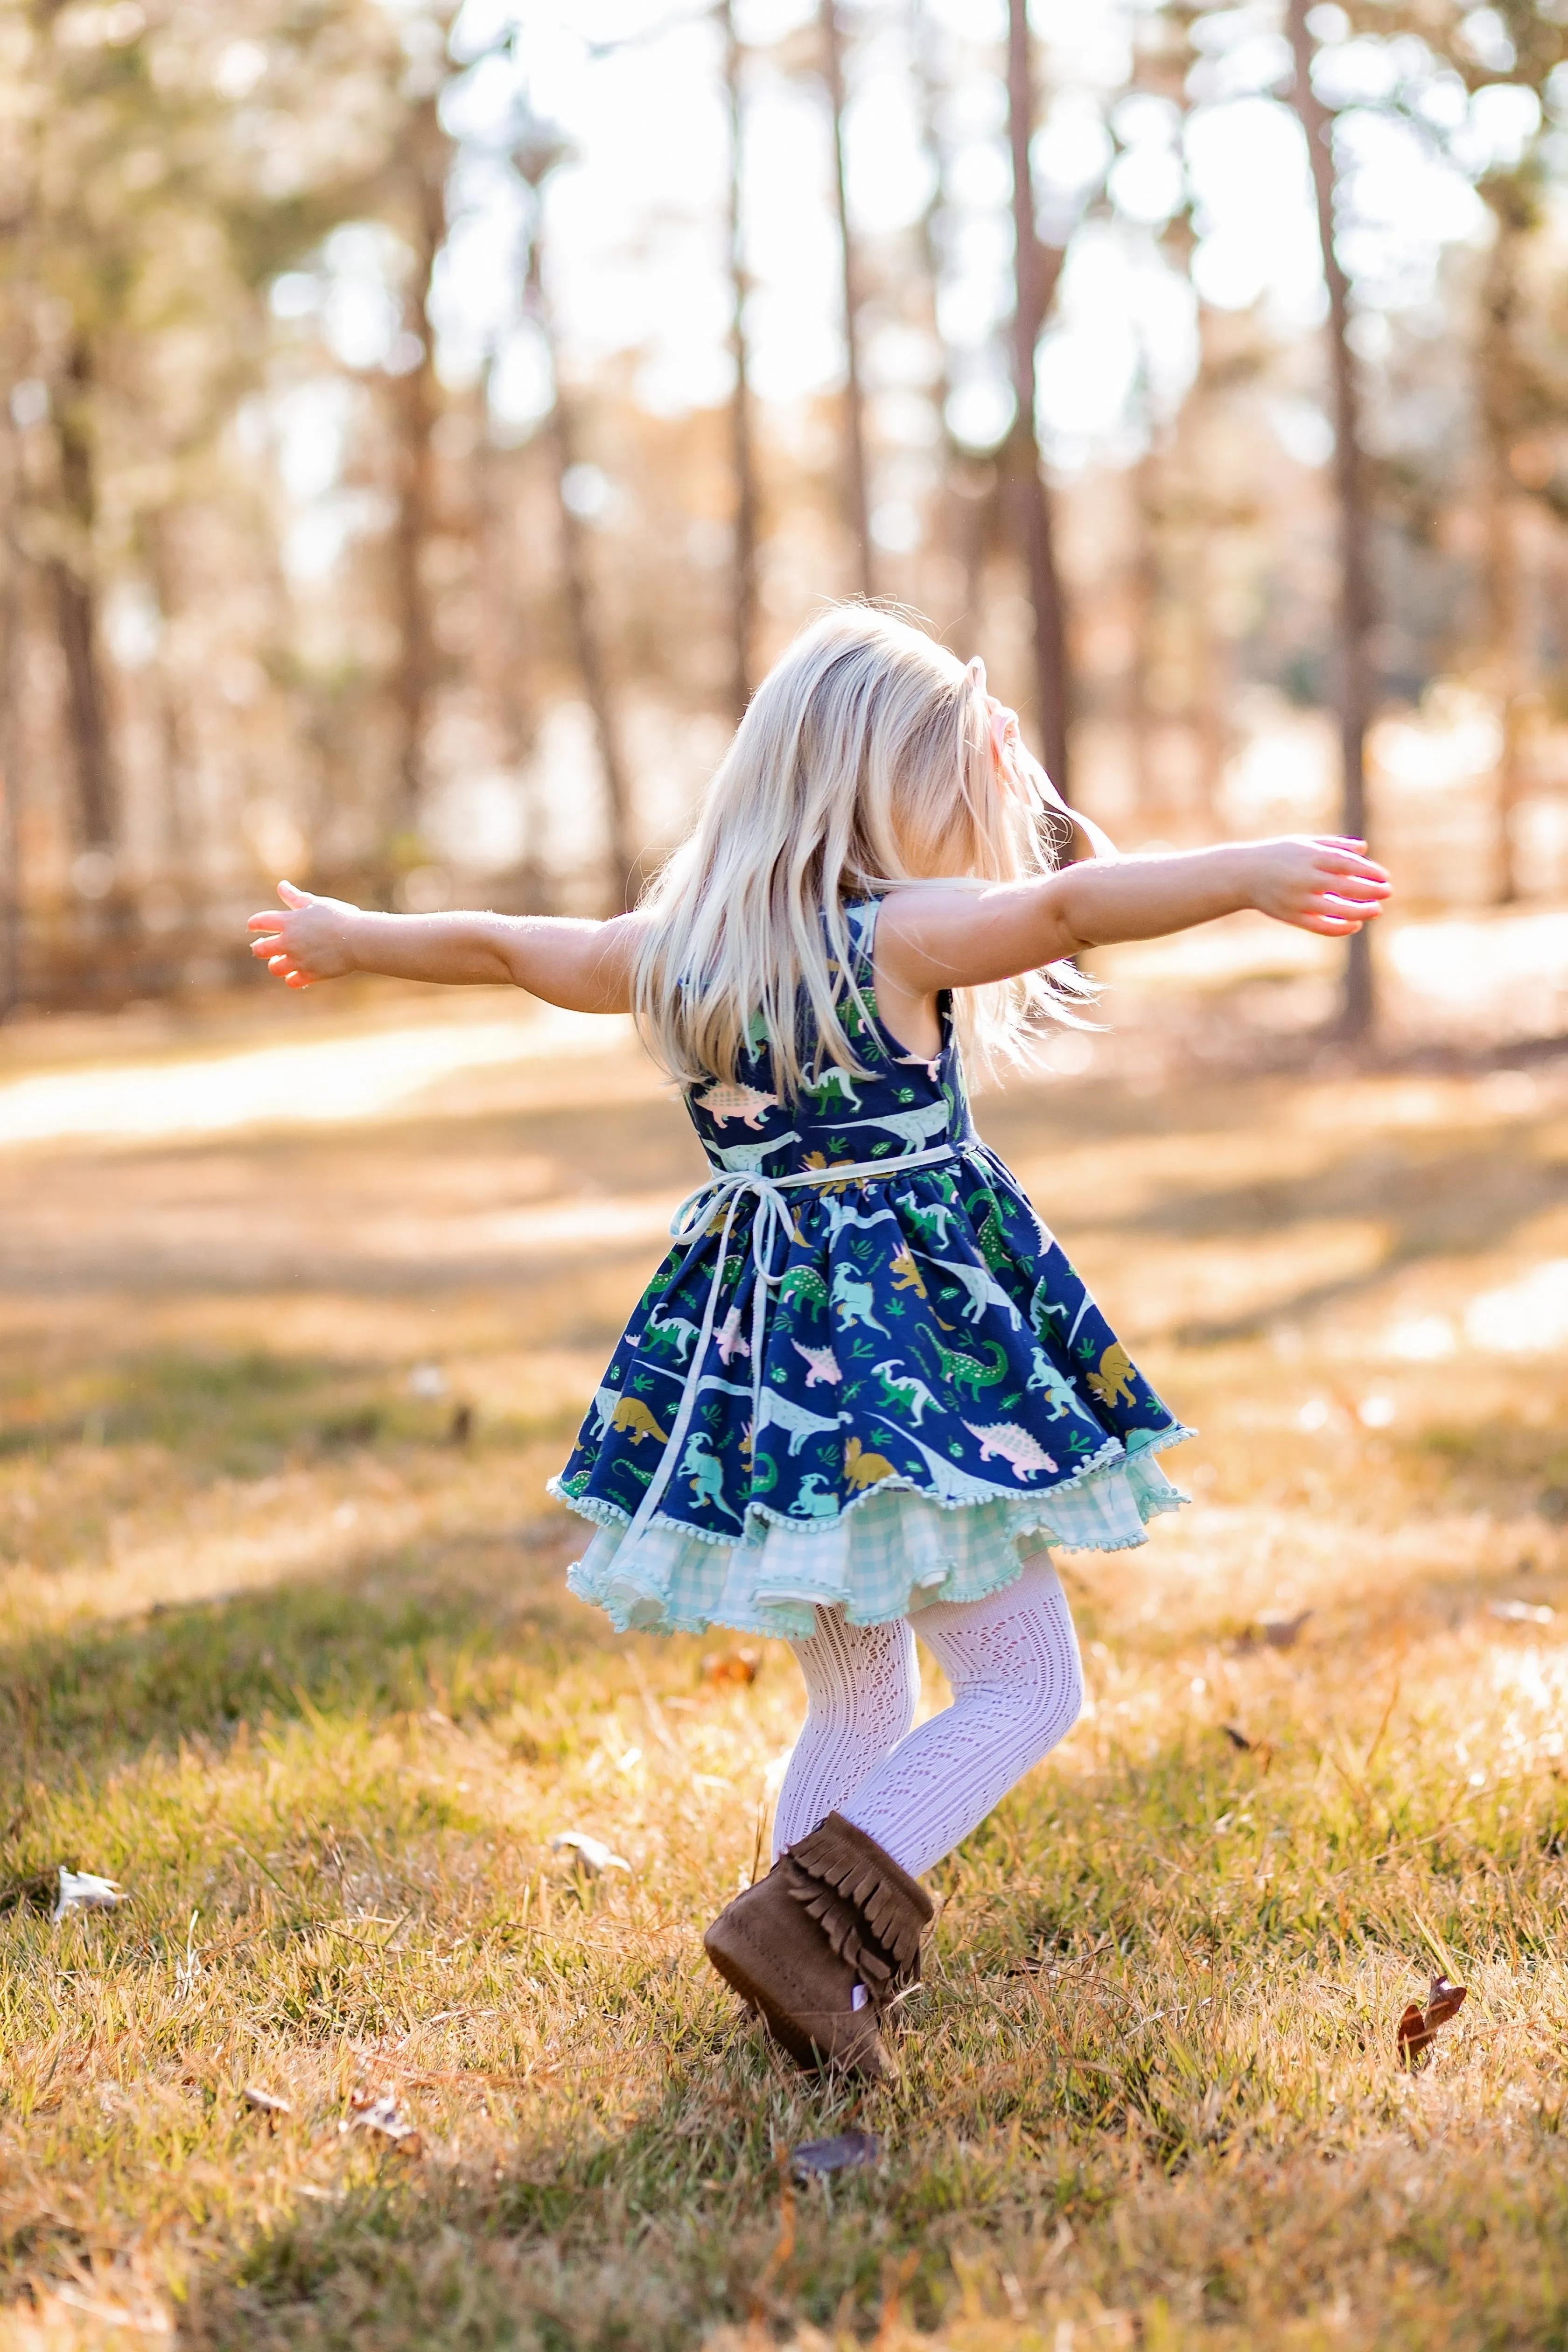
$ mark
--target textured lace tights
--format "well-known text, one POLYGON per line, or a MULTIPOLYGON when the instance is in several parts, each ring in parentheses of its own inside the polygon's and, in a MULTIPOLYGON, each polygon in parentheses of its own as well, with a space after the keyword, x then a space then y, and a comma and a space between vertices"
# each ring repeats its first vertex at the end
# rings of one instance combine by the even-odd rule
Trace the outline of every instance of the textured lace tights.
POLYGON ((1021 1579, 1000 1592, 975 1602, 935 1602, 920 1611, 913 1623, 942 1668, 953 1694, 950 1707, 911 1731, 920 1678, 910 1622, 858 1628, 846 1623, 838 1611, 819 1611, 813 1637, 792 1645, 806 1683, 808 1713, 780 1791, 773 1839, 775 1856, 837 1810, 876 1839, 907 1870, 918 1876, 963 1839, 1024 1774, 1063 1738, 1079 1716, 1083 1693, 1078 1645, 1065 1596, 1049 1559, 1041 1554, 1026 1562, 1021 1579))

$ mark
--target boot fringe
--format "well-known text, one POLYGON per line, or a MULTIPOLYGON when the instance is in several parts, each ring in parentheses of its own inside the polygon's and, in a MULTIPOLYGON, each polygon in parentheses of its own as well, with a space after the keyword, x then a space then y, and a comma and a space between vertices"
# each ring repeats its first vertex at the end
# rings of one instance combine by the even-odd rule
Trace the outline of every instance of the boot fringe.
POLYGON ((900 1987, 919 1981, 921 1937, 935 1912, 928 1892, 869 1836, 836 1813, 789 1849, 782 1863, 789 1893, 820 1926, 836 1955, 855 1970, 878 2011, 884 2007, 900 1987))

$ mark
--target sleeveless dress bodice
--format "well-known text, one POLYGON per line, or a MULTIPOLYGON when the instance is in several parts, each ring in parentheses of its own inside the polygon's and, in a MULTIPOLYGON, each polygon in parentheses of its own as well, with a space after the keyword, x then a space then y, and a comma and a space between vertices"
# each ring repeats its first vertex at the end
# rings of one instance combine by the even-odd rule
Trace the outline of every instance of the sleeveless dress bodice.
POLYGON ((789 1103, 774 1091, 766 1042, 753 1041, 734 1078, 691 1087, 687 1104, 715 1178, 634 1313, 554 1493, 598 1528, 568 1581, 621 1628, 700 1631, 712 1622, 800 1639, 811 1633, 816 1606, 839 1604, 852 1622, 887 1622, 931 1601, 975 1599, 1011 1581, 1032 1549, 1124 1548, 1142 1541, 1145 1519, 1181 1502, 1151 1457, 1187 1434, 1141 1376, 1016 1181, 975 1134, 949 1014, 935 1058, 909 1054, 880 1024, 871 971, 878 902, 848 908, 855 988, 837 974, 839 1015, 864 1075, 822 1066, 789 1103))

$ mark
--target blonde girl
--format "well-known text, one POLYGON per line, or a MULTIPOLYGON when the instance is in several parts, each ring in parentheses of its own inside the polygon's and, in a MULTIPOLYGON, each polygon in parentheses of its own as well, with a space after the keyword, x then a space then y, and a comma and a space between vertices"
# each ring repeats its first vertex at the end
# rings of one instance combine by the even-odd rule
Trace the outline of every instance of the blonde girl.
POLYGON ((1066 813, 984 677, 900 617, 856 604, 831 610, 795 641, 755 694, 689 835, 634 911, 613 920, 372 913, 282 884, 283 908, 252 918, 255 952, 293 988, 360 970, 452 983, 512 982, 559 1006, 632 1016, 652 1055, 681 1087, 710 1172, 675 1216, 674 1244, 633 1314, 554 1492, 594 1529, 568 1582, 622 1629, 699 1632, 715 1623, 787 1640, 803 1671, 808 1711, 777 1802, 773 1869, 730 1905, 704 1937, 710 1958, 799 2062, 879 2074, 888 2002, 914 1975, 932 1906, 921 1880, 1072 1727, 1081 1703, 1078 1646, 1049 1548, 1113 1550, 1143 1542, 1146 1520, 1180 1502, 1153 1457, 1186 1433, 1136 1370, 1021 1189, 973 1129, 963 1066, 1016 1055, 1037 1023, 1082 991, 1067 961, 1093 945, 1167 934, 1246 908, 1333 937, 1378 914, 1389 884, 1358 841, 1293 837, 1124 860, 1096 835, 1097 856, 1058 870, 1046 843, 1046 811, 1066 813), (949 1678, 952 1706, 915 1729, 916 1626, 949 1678))

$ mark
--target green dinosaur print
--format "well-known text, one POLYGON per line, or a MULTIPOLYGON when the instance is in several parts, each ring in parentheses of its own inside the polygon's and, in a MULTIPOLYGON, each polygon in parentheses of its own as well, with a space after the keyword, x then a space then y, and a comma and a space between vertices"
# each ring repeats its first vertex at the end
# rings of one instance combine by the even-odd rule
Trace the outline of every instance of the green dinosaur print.
POLYGON ((994 1201, 976 1230, 976 1237, 987 1266, 994 1274, 1008 1264, 1010 1254, 994 1201))
POLYGON ((800 1265, 787 1269, 780 1284, 779 1296, 782 1304, 790 1307, 802 1299, 817 1312, 826 1313, 828 1302, 827 1286, 816 1267, 800 1265))
POLYGON ((900 1201, 900 1206, 921 1242, 929 1247, 933 1244, 944 1247, 951 1212, 942 1204, 923 1204, 909 1195, 900 1201))
POLYGON ((874 1369, 880 1393, 880 1409, 909 1413, 917 1428, 921 1426, 927 1408, 940 1410, 936 1399, 925 1383, 913 1374, 900 1370, 896 1360, 889 1359, 877 1364, 874 1369))
POLYGON ((803 1078, 801 1091, 811 1097, 820 1114, 827 1109, 829 1097, 837 1094, 839 1109, 860 1109, 859 1098, 854 1090, 847 1073, 836 1065, 828 1065, 809 1077, 803 1078))
POLYGON ((997 1200, 990 1188, 982 1186, 965 1201, 966 1211, 975 1225, 976 1237, 986 1265, 994 1274, 1010 1256, 1001 1223, 997 1200))
POLYGON ((980 1388, 994 1385, 1005 1378, 1008 1367, 1005 1350, 995 1340, 984 1343, 990 1363, 983 1363, 978 1358, 948 1348, 930 1331, 922 1328, 920 1334, 934 1355, 938 1375, 956 1395, 967 1392, 978 1402, 980 1388))

